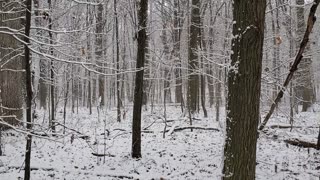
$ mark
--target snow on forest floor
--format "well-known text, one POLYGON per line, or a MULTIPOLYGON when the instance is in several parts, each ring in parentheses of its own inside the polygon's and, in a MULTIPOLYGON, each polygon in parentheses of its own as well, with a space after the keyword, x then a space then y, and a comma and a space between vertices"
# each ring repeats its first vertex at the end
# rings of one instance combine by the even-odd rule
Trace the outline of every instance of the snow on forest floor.
MULTIPOLYGON (((130 155, 131 149, 131 109, 127 111, 127 117, 120 123, 116 123, 116 110, 109 110, 98 118, 98 114, 89 115, 86 109, 80 109, 78 114, 67 114, 66 126, 90 137, 86 139, 74 131, 66 129, 66 135, 62 136, 63 128, 57 127, 59 136, 53 137, 44 137, 50 140, 37 137, 33 139, 31 166, 33 170, 31 174, 33 180, 64 179, 68 180, 95 179, 204 179, 220 179, 221 175, 224 135, 222 125, 214 120, 214 112, 209 112, 209 118, 200 117, 194 121, 194 127, 212 128, 204 130, 192 130, 171 131, 176 128, 189 126, 189 120, 185 117, 181 117, 179 107, 169 106, 167 112, 168 128, 167 137, 163 138, 164 121, 162 108, 158 107, 153 113, 144 112, 142 128, 146 130, 142 135, 142 159, 138 160, 132 159, 130 155), (106 158, 93 156, 92 153, 107 154, 106 158), (106 148, 104 153, 104 143, 106 148)), ((316 142, 319 124, 320 112, 301 113, 295 117, 295 126, 299 126, 299 128, 288 129, 268 128, 267 132, 260 135, 257 148, 257 179, 303 179, 318 180, 320 176, 320 152, 313 149, 305 149, 286 144, 283 139, 297 138, 311 142, 316 142)), ((0 180, 6 180, 23 179, 25 136, 12 130, 3 134, 2 140, 5 155, 0 157, 0 180)), ((288 125, 288 118, 279 116, 270 121, 269 125, 288 125)), ((61 110, 57 115, 60 123, 63 123, 61 110)), ((37 123, 42 124, 44 117, 39 117, 37 123)), ((39 125, 34 127, 39 130, 39 125)))

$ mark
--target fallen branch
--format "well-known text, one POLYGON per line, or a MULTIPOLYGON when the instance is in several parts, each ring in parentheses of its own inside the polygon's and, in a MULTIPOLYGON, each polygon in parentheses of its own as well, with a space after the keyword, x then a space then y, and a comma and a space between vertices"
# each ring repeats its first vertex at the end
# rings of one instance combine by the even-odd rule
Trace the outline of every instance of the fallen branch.
MULTIPOLYGON (((216 128, 211 128, 195 127, 179 127, 181 128, 176 128, 172 130, 173 129, 165 130, 166 133, 167 132, 171 131, 173 132, 171 133, 176 132, 189 129, 192 130, 196 129, 200 130, 204 130, 215 131, 219 132, 220 130, 216 128)), ((155 133, 155 131, 140 131, 143 133, 155 133)), ((160 133, 163 133, 164 131, 160 131, 160 133)))
POLYGON ((173 131, 175 132, 184 130, 189 129, 194 130, 192 129, 205 130, 210 130, 219 132, 220 130, 216 128, 210 128, 196 127, 182 127, 180 128, 175 128, 173 131))
POLYGON ((57 127, 58 125, 62 126, 64 128, 68 129, 79 134, 84 135, 84 134, 74 129, 68 127, 63 124, 60 123, 56 121, 53 123, 55 123, 57 127))
POLYGON ((106 154, 92 153, 93 156, 102 157, 106 156, 111 157, 115 157, 115 155, 107 154, 106 154))
POLYGON ((289 140, 284 140, 284 142, 288 143, 288 144, 304 148, 313 148, 319 150, 320 150, 320 148, 318 148, 316 143, 312 143, 310 142, 304 141, 297 139, 287 139, 289 140))
POLYGON ((270 125, 272 126, 268 126, 272 129, 277 129, 275 128, 283 129, 298 128, 316 128, 318 127, 308 126, 298 126, 284 125, 270 125))
POLYGON ((295 71, 297 71, 299 63, 300 63, 303 57, 302 53, 303 54, 308 42, 309 42, 309 37, 313 28, 316 18, 315 14, 320 1, 320 0, 314 0, 314 2, 310 10, 309 17, 308 15, 307 27, 302 41, 300 44, 300 48, 297 54, 292 66, 291 65, 290 71, 281 89, 273 103, 268 113, 261 124, 259 128, 260 131, 263 130, 274 111, 276 107, 280 101, 284 94, 284 92, 289 83, 293 77, 295 71))

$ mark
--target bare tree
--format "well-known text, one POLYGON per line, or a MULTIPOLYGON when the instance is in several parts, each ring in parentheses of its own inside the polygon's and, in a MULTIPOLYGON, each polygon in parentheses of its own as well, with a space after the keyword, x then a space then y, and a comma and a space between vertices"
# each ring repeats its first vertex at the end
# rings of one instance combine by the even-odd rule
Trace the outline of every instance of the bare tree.
POLYGON ((261 82, 261 76, 263 49, 264 31, 266 0, 256 1, 244 0, 242 1, 234 1, 233 8, 233 34, 232 45, 231 66, 228 75, 227 116, 226 121, 226 134, 224 152, 224 156, 223 179, 242 179, 255 180, 257 130, 259 119, 260 96, 261 82))
POLYGON ((188 54, 188 98, 187 96, 189 112, 193 115, 197 109, 198 102, 199 88, 199 76, 197 71, 199 67, 198 56, 197 52, 198 54, 199 37, 200 15, 200 1, 198 0, 192 0, 191 11, 191 18, 190 31, 190 36, 188 54))
POLYGON ((141 0, 139 4, 138 13, 137 11, 138 16, 138 20, 137 45, 138 46, 137 55, 136 67, 137 69, 135 80, 134 102, 133 113, 132 138, 132 157, 135 158, 141 158, 141 111, 142 107, 143 89, 143 81, 145 57, 145 50, 147 37, 146 33, 148 2, 148 0, 141 0))
MULTIPOLYGON (((26 16, 25 21, 26 19, 25 28, 25 35, 24 40, 25 44, 24 49, 25 67, 26 93, 26 120, 27 124, 26 126, 29 133, 32 129, 33 118, 32 111, 32 100, 33 96, 32 87, 32 79, 31 66, 30 51, 28 46, 30 42, 29 38, 30 36, 31 19, 32 1, 30 0, 26 0, 25 3, 26 11, 25 9, 26 16)), ((31 157, 31 152, 32 138, 31 134, 27 134, 27 139, 25 157, 25 168, 24 179, 26 180, 30 180, 30 175, 31 169, 30 165, 31 157)))

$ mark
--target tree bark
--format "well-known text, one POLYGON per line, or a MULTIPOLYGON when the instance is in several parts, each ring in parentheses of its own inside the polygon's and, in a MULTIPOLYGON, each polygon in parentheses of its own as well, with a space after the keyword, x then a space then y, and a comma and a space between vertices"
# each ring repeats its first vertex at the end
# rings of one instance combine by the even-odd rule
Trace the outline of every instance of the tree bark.
POLYGON ((199 43, 199 37, 200 15, 200 1, 198 0, 192 0, 191 13, 191 20, 189 36, 190 36, 188 54, 188 98, 187 96, 188 104, 188 109, 190 113, 190 114, 194 114, 196 112, 198 103, 199 87, 199 76, 197 72, 198 68, 199 70, 198 56, 197 52, 199 43))
MULTIPOLYGON (((51 60, 50 72, 51 82, 50 90, 51 108, 51 116, 50 120, 49 125, 50 126, 53 133, 55 133, 55 123, 54 125, 55 117, 55 84, 54 67, 54 63, 52 59, 51 60)), ((52 13, 51 13, 50 14, 48 20, 49 26, 48 24, 49 32, 50 55, 53 55, 53 47, 51 47, 53 44, 53 35, 51 29, 52 31, 52 23, 53 25, 52 18, 52 13)), ((49 11, 52 12, 52 4, 51 0, 48 0, 49 10, 49 11)))
MULTIPOLYGON (((3 118, 3 121, 12 125, 19 125, 19 120, 21 120, 23 116, 22 106, 23 102, 23 92, 22 90, 25 82, 23 79, 22 73, 21 71, 23 67, 22 64, 23 58, 19 54, 23 52, 21 48, 22 44, 11 35, 4 33, 0 33, 0 116, 12 116, 10 117, 3 118)), ((7 27, 16 30, 20 30, 22 27, 22 16, 25 16, 23 7, 21 2, 12 2, 8 0, 0 2, 0 27, 7 27)), ((0 122, 0 128, 7 128, 9 127, 2 125, 0 122)))
POLYGON ((233 8, 233 34, 232 45, 231 66, 228 75, 228 89, 227 102, 226 137, 224 151, 224 156, 223 179, 234 180, 240 179, 255 180, 256 153, 257 133, 257 129, 259 118, 260 97, 261 83, 261 76, 263 49, 264 31, 266 0, 255 1, 249 0, 234 1, 233 8))
POLYGON ((146 32, 148 4, 148 0, 140 0, 140 6, 138 12, 138 23, 137 42, 138 49, 137 52, 137 58, 136 67, 138 71, 136 73, 135 83, 134 102, 133 113, 132 136, 132 157, 135 158, 141 158, 141 111, 142 107, 143 89, 144 66, 145 60, 145 53, 146 41, 147 37, 146 32))
POLYGON ((122 103, 120 90, 121 90, 120 86, 120 82, 121 78, 119 72, 120 74, 120 60, 119 43, 119 27, 118 22, 117 5, 116 0, 114 0, 114 10, 115 22, 116 40, 116 67, 117 71, 116 80, 116 84, 117 90, 116 88, 117 94, 117 121, 120 122, 121 122, 121 111, 122 103))
MULTIPOLYGON (((32 89, 32 81, 31 66, 30 51, 28 46, 30 42, 29 37, 30 37, 31 17, 32 4, 31 0, 26 0, 25 3, 26 8, 25 13, 26 11, 25 35, 24 39, 25 45, 24 49, 25 51, 25 60, 26 82, 26 120, 27 124, 26 126, 28 131, 30 132, 32 129, 32 98, 33 94, 32 89)), ((32 136, 28 133, 27 138, 25 157, 25 165, 24 180, 30 180, 30 174, 31 170, 30 168, 31 154, 32 136)))
MULTIPOLYGON (((103 61, 104 61, 103 58, 103 34, 102 36, 103 30, 103 12, 104 8, 103 7, 103 3, 100 3, 97 8, 98 8, 97 11, 96 24, 97 22, 96 29, 96 49, 95 53, 96 55, 97 63, 100 67, 101 71, 103 71, 102 67, 104 66, 103 61)), ((100 75, 98 75, 98 81, 99 85, 98 90, 99 95, 98 96, 99 106, 102 108, 105 104, 105 81, 104 76, 100 75)))
POLYGON ((180 49, 180 45, 181 29, 182 27, 181 22, 182 14, 180 11, 180 5, 179 0, 174 0, 174 18, 173 22, 174 26, 173 35, 173 47, 174 47, 173 51, 175 67, 175 102, 179 104, 180 102, 182 111, 184 110, 183 103, 182 81, 181 74, 181 68, 180 49))

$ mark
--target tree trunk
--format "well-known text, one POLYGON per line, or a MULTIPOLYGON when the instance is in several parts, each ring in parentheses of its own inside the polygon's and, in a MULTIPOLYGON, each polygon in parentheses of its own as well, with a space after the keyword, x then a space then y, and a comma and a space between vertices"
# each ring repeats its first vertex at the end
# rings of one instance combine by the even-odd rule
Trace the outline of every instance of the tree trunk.
POLYGON ((114 10, 115 22, 116 40, 116 66, 117 72, 116 79, 117 103, 117 121, 120 122, 121 122, 121 111, 122 103, 120 89, 120 82, 121 78, 119 72, 120 74, 120 60, 119 43, 119 33, 117 9, 117 5, 116 0, 114 0, 114 10))
MULTIPOLYGON (((96 24, 96 49, 95 53, 96 55, 97 63, 100 67, 101 71, 99 72, 103 72, 103 68, 102 67, 104 66, 103 61, 103 37, 102 32, 103 34, 103 12, 104 8, 103 7, 103 3, 99 3, 97 11, 96 24)), ((105 104, 105 81, 104 76, 100 75, 98 75, 98 82, 99 86, 98 91, 99 95, 98 96, 98 102, 100 107, 102 108, 105 104)))
POLYGON ((223 179, 238 179, 255 180, 256 153, 257 133, 257 128, 259 120, 260 93, 261 87, 261 76, 263 49, 264 31, 266 0, 255 1, 247 0, 241 1, 234 1, 233 8, 233 34, 235 38, 232 39, 232 44, 231 67, 228 73, 228 89, 227 102, 226 137, 224 151, 224 156, 223 179), (242 94, 238 95, 240 91, 242 94))
MULTIPOLYGON (((55 133, 55 123, 54 125, 55 117, 55 84, 54 67, 54 63, 52 59, 51 62, 50 70, 51 84, 50 88, 51 110, 51 117, 49 125, 50 126, 53 133, 55 133)), ((53 35, 51 31, 52 29, 52 18, 51 14, 53 13, 48 13, 50 14, 49 17, 48 21, 49 25, 48 24, 49 32, 49 41, 50 46, 54 45, 53 44, 53 35)), ((50 12, 52 12, 52 5, 51 0, 48 0, 48 3, 50 12)), ((51 57, 53 54, 53 47, 49 47, 51 57)))
MULTIPOLYGON (((18 125, 23 116, 22 106, 23 94, 22 90, 25 82, 23 79, 21 70, 23 69, 22 62, 23 58, 18 54, 22 53, 21 50, 17 50, 23 45, 19 42, 11 35, 5 33, 1 33, 0 36, 0 116, 11 116, 2 119, 11 125, 18 125)), ((12 2, 7 0, 0 3, 0 27, 7 27, 11 29, 18 30, 22 29, 22 16, 24 16, 24 10, 20 2, 12 2)), ((0 128, 9 128, 7 127, 0 123, 0 128)))
POLYGON ((162 0, 161 7, 161 15, 163 26, 162 25, 163 29, 161 34, 161 38, 163 45, 163 56, 164 78, 164 95, 167 103, 171 103, 171 97, 170 82, 171 76, 170 71, 171 67, 170 62, 171 60, 169 46, 168 46, 167 29, 168 18, 165 12, 165 4, 164 0, 162 0))
POLYGON ((180 46, 181 28, 182 28, 181 21, 182 15, 180 11, 180 5, 179 0, 174 0, 174 18, 173 43, 173 47, 174 47, 173 51, 175 67, 175 102, 181 104, 182 112, 183 110, 183 100, 182 87, 181 68, 180 50, 180 46))
MULTIPOLYGON (((302 99, 302 110, 303 112, 307 111, 310 106, 311 108, 313 97, 313 91, 312 76, 311 71, 312 67, 312 61, 310 57, 303 58, 301 62, 300 69, 298 72, 298 92, 302 99)), ((304 0, 296 0, 297 8, 297 26, 298 30, 297 31, 297 35, 299 40, 302 39, 303 35, 304 35, 305 27, 304 5, 305 4, 304 0)), ((310 45, 308 45, 306 49, 306 51, 310 51, 310 45)), ((296 42, 299 43, 301 42, 296 42)))
POLYGON ((148 4, 148 0, 141 0, 140 2, 140 6, 138 9, 138 21, 137 44, 138 47, 137 52, 137 58, 136 67, 138 71, 136 73, 135 83, 134 102, 133 113, 132 136, 132 157, 135 158, 141 158, 141 113, 142 105, 143 91, 143 87, 144 69, 143 71, 145 60, 145 53, 147 34, 146 36, 146 31, 148 4))
MULTIPOLYGON (((206 72, 206 68, 204 64, 204 60, 203 56, 206 57, 207 54, 207 47, 206 42, 204 36, 204 24, 203 26, 204 15, 202 14, 201 18, 202 18, 200 22, 201 24, 201 29, 199 33, 200 35, 200 48, 202 52, 203 55, 201 56, 201 67, 202 71, 200 72, 206 72)), ((206 86, 205 81, 206 83, 206 78, 204 74, 205 73, 201 73, 200 78, 200 84, 201 100, 201 104, 203 111, 205 119, 207 116, 208 118, 207 111, 205 106, 206 98, 206 86)), ((204 10, 203 10, 204 12, 206 11, 204 10)))
POLYGON ((198 58, 197 49, 198 51, 199 36, 200 14, 200 1, 198 0, 192 0, 191 13, 191 20, 189 36, 190 35, 188 54, 188 98, 187 96, 188 102, 188 108, 190 113, 193 114, 197 111, 198 100, 199 90, 199 76, 197 71, 199 68, 198 58))
MULTIPOLYGON (((32 98, 33 94, 32 89, 32 81, 31 66, 30 51, 28 46, 30 42, 29 37, 30 37, 31 17, 31 12, 32 4, 31 0, 26 0, 25 3, 26 8, 25 13, 26 11, 25 35, 24 40, 26 44, 24 48, 25 52, 25 60, 26 82, 26 114, 27 130, 30 132, 32 129, 32 98)), ((29 133, 27 136, 26 150, 25 155, 25 163, 24 180, 30 180, 30 176, 31 168, 30 170, 31 153, 32 137, 29 133)))

